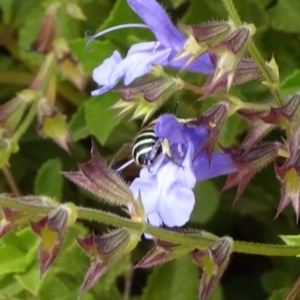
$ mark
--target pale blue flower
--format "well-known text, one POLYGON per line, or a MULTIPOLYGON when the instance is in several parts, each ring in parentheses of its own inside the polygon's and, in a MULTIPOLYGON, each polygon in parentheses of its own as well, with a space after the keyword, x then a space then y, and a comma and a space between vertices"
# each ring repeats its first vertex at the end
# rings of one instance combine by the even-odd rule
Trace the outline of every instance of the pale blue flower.
POLYGON ((189 219, 195 203, 195 197, 193 191, 196 182, 234 172, 236 169, 229 154, 221 154, 213 153, 210 165, 205 151, 194 157, 198 150, 204 143, 209 136, 209 132, 205 125, 197 126, 187 126, 178 122, 174 116, 170 115, 164 115, 159 118, 155 128, 156 135, 160 138, 166 138, 170 143, 174 162, 163 154, 159 155, 151 166, 151 168, 144 167, 140 172, 140 176, 133 181, 130 187, 136 200, 140 194, 148 221, 154 226, 167 225, 168 227, 183 226, 189 219))
MULTIPOLYGON (((145 23, 147 28, 151 30, 157 40, 152 42, 146 42, 133 45, 129 50, 124 60, 118 51, 114 51, 111 57, 107 59, 93 71, 93 80, 102 87, 92 92, 94 96, 103 94, 114 87, 123 78, 125 86, 130 84, 133 80, 150 72, 154 64, 181 70, 185 65, 188 58, 173 61, 174 58, 182 49, 187 38, 181 34, 172 23, 163 8, 154 0, 127 0, 129 5, 140 17, 145 23)), ((204 54, 185 69, 189 71, 208 74, 214 74, 214 68, 208 54, 204 54)), ((100 33, 90 39, 103 35, 100 33)), ((122 26, 128 28, 130 24, 122 26)), ((116 28, 122 28, 121 25, 116 28)), ((133 26, 137 26, 135 23, 133 26)))

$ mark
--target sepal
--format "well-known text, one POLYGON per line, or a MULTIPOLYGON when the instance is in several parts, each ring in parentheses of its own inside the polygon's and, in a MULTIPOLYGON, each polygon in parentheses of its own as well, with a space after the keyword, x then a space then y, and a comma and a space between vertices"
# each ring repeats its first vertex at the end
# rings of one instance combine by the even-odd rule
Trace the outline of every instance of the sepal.
POLYGON ((60 69, 77 88, 81 91, 83 90, 86 84, 87 79, 82 65, 71 51, 68 45, 66 39, 61 38, 54 41, 54 52, 56 56, 58 62, 58 66, 60 69))
POLYGON ((180 257, 189 253, 195 248, 190 246, 177 244, 170 242, 164 241, 159 239, 155 239, 154 242, 155 243, 153 248, 135 265, 135 268, 148 268, 156 266, 167 262, 180 257))
POLYGON ((188 57, 186 64, 182 68, 182 70, 188 67, 192 63, 196 60, 202 55, 207 52, 224 38, 232 31, 234 24, 230 21, 214 21, 210 22, 204 23, 197 25, 186 25, 179 22, 178 25, 179 29, 187 35, 189 35, 184 45, 182 50, 176 55, 173 61, 188 57))
POLYGON ((31 90, 27 89, 18 93, 14 98, 0 106, 0 126, 3 130, 2 137, 7 138, 11 136, 15 130, 23 116, 24 113, 29 104, 31 104, 37 97, 37 93, 31 90))
POLYGON ((217 45, 210 50, 218 55, 218 59, 214 76, 212 80, 212 84, 214 84, 222 78, 226 78, 227 82, 227 91, 233 83, 234 75, 237 67, 243 56, 248 44, 250 40, 251 35, 253 35, 255 30, 253 25, 244 25, 234 31, 222 41, 217 45))
POLYGON ((89 236, 85 238, 77 238, 78 243, 81 248, 91 257, 92 263, 90 267, 85 276, 83 284, 81 288, 81 294, 85 293, 89 289, 93 286, 104 273, 118 260, 123 256, 130 252, 137 244, 140 238, 140 234, 126 229, 118 229, 101 236, 93 233, 89 236))
POLYGON ((224 102, 217 104, 202 115, 197 119, 194 123, 198 125, 205 124, 209 132, 209 136, 206 140, 203 146, 198 150, 194 156, 195 158, 205 148, 208 159, 210 165, 211 162, 212 154, 220 132, 226 119, 228 111, 228 104, 224 102))
POLYGON ((214 289, 218 283, 226 268, 229 262, 232 251, 233 253, 234 243, 231 237, 224 237, 220 238, 205 250, 196 250, 192 252, 192 256, 194 260, 203 270, 200 282, 199 295, 199 300, 206 300, 214 289))
MULTIPOLYGON (((19 151, 19 147, 17 142, 12 141, 8 139, 0 138, 0 169, 4 167, 5 166, 9 166, 9 161, 11 154, 17 153, 19 151)), ((0 137, 1 135, 1 129, 0 131, 0 137)))
MULTIPOLYGON (((258 78, 262 76, 261 72, 259 68, 254 60, 249 58, 242 58, 238 64, 235 70, 232 81, 232 86, 241 84, 258 78)), ((221 76, 216 80, 213 76, 209 76, 206 81, 203 87, 201 88, 201 92, 203 95, 200 100, 207 98, 224 89, 228 88, 229 82, 227 76, 221 76)), ((210 53, 210 57, 213 64, 216 69, 217 66, 218 58, 216 54, 210 53)))
POLYGON ((275 160, 280 149, 280 145, 276 143, 266 143, 254 147, 247 151, 243 149, 235 149, 233 148, 229 149, 222 148, 226 153, 230 153, 232 158, 233 162, 237 168, 237 171, 230 174, 227 179, 223 191, 238 184, 238 190, 234 200, 234 204, 238 200, 240 196, 252 177, 259 171, 264 167, 271 162, 275 160))
POLYGON ((77 216, 76 207, 71 203, 60 205, 54 209, 45 217, 35 222, 31 222, 31 227, 34 232, 40 236, 41 240, 39 247, 39 251, 40 271, 41 275, 43 275, 60 253, 66 234, 67 226, 72 225, 75 221, 77 216))
POLYGON ((93 143, 91 151, 91 160, 85 163, 79 165, 80 171, 76 172, 63 172, 64 176, 76 184, 87 190, 98 197, 106 200, 112 203, 112 204, 129 206, 127 205, 134 205, 135 201, 133 197, 132 193, 126 183, 121 179, 119 175, 114 172, 102 159, 99 154, 94 143, 93 143))
POLYGON ((37 131, 41 136, 45 137, 50 138, 66 151, 69 151, 68 143, 72 140, 70 134, 65 118, 65 116, 60 113, 55 106, 51 103, 45 98, 41 98, 37 104, 38 122, 37 127, 37 131))
POLYGON ((32 45, 32 49, 38 52, 43 54, 47 54, 51 52, 53 48, 53 42, 55 38, 56 34, 57 20, 57 12, 58 8, 62 5, 58 2, 52 4, 47 8, 41 24, 35 41, 34 41, 32 45))
MULTIPOLYGON (((120 87, 113 89, 121 93, 121 100, 112 106, 111 108, 116 109, 121 109, 121 110, 116 117, 122 116, 124 114, 129 111, 134 110, 131 120, 141 117, 144 117, 144 123, 170 98, 172 94, 179 90, 183 88, 183 84, 180 79, 165 75, 161 75, 155 76, 152 75, 144 78, 138 79, 128 85, 120 87)), ((159 69, 157 67, 155 70, 159 69)))

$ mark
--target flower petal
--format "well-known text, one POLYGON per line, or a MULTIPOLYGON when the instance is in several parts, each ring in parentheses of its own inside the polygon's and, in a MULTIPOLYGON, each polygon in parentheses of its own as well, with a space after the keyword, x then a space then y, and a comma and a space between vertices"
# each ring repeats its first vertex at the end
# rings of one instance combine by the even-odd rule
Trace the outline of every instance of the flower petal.
POLYGON ((169 47, 174 47, 178 52, 182 48, 185 38, 176 28, 172 23, 164 9, 154 0, 127 0, 128 4, 132 9, 145 23, 150 29, 156 37, 164 46, 169 47))
POLYGON ((201 181, 207 179, 219 176, 226 174, 229 174, 237 170, 236 166, 234 165, 230 154, 219 154, 213 153, 212 156, 211 164, 209 164, 206 153, 205 152, 201 152, 194 160, 193 162, 193 166, 197 181, 201 181))

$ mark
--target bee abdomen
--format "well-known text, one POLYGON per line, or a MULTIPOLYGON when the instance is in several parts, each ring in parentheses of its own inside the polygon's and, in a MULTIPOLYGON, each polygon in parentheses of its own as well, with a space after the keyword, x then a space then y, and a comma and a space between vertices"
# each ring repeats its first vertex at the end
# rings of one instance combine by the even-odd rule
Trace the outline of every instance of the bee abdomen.
POLYGON ((152 163, 158 154, 160 149, 161 149, 161 144, 157 143, 158 139, 153 129, 149 129, 142 132, 135 138, 132 150, 132 156, 137 164, 142 166, 147 165, 148 162, 152 163))

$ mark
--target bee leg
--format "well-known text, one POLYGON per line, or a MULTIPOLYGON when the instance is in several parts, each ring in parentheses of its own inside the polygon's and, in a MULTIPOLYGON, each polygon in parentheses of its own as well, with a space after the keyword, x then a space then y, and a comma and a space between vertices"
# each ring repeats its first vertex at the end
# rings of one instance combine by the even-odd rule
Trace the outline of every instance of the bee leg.
POLYGON ((175 164, 179 166, 182 166, 176 162, 172 155, 169 141, 168 139, 163 139, 161 143, 162 147, 162 153, 166 156, 167 156, 170 161, 175 164))

